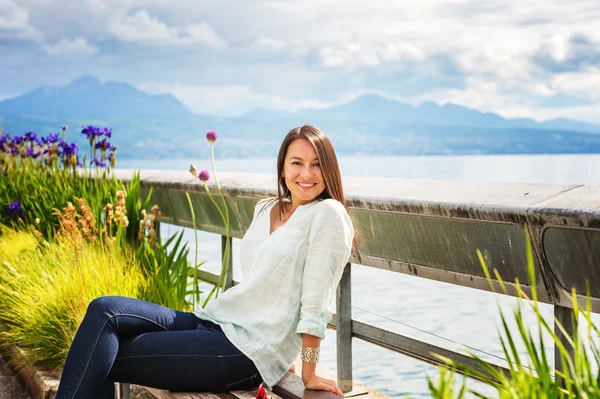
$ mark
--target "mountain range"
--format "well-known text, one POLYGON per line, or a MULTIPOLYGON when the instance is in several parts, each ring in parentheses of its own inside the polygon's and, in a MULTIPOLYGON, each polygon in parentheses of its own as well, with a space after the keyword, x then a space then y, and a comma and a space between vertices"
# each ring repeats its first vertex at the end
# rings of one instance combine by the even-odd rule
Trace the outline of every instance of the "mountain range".
POLYGON ((15 135, 32 130, 41 135, 59 132, 61 124, 70 126, 68 138, 85 147, 85 139, 79 132, 82 126, 91 124, 111 127, 114 133, 113 144, 119 145, 118 156, 132 158, 157 158, 195 157, 206 153, 207 144, 203 137, 205 130, 216 130, 220 135, 217 155, 223 157, 254 157, 275 155, 282 138, 292 127, 307 124, 316 125, 328 134, 340 154, 385 155, 535 153, 600 153, 600 125, 565 119, 556 119, 540 122, 529 119, 511 119, 453 104, 439 105, 431 101, 415 106, 373 95, 364 95, 351 102, 321 110, 307 109, 291 112, 257 108, 239 117, 226 117, 193 113, 171 94, 147 94, 126 83, 114 82, 101 82, 92 76, 84 76, 63 87, 41 87, 15 98, 0 101, 0 124, 5 132, 15 135))

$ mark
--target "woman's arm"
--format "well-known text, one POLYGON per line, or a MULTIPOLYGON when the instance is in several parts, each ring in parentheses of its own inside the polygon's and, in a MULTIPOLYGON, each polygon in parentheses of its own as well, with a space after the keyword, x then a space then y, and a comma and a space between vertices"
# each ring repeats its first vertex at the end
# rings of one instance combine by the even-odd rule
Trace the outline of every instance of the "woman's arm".
MULTIPOLYGON (((321 341, 325 336, 326 327, 331 318, 331 313, 327 307, 332 298, 350 254, 353 234, 352 224, 342 204, 337 201, 330 199, 319 205, 319 209, 313 220, 309 236, 308 251, 303 273, 300 316, 295 333, 302 334, 303 351, 315 352, 319 350, 321 341)), ((314 356, 307 356, 308 360, 315 360, 314 364, 303 357, 301 376, 307 389, 326 390, 343 396, 335 382, 320 377, 315 374, 316 360, 314 356)))
MULTIPOLYGON (((316 364, 312 362, 302 361, 302 372, 301 376, 306 388, 308 389, 329 391, 342 397, 344 396, 342 392, 338 387, 335 381, 323 378, 316 375, 316 364)), ((321 338, 308 334, 302 334, 303 348, 313 348, 320 349, 321 338)))

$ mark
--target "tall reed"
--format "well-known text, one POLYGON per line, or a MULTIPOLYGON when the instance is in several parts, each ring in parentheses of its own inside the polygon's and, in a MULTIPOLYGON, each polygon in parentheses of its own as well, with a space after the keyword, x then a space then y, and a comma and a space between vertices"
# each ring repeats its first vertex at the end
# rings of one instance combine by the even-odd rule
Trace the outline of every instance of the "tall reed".
MULTIPOLYGON (((506 399, 529 398, 600 398, 600 331, 592 321, 591 302, 588 294, 585 307, 580 307, 574 289, 572 291, 571 305, 574 311, 572 326, 573 334, 570 338, 564 326, 554 317, 554 323, 563 336, 568 337, 565 343, 554 330, 553 324, 547 322, 542 316, 537 298, 535 273, 532 250, 527 227, 525 227, 527 264, 531 289, 531 298, 524 292, 518 280, 515 281, 518 297, 524 301, 513 311, 512 317, 517 327, 515 331, 510 329, 507 316, 500 310, 501 320, 500 341, 509 370, 508 375, 487 363, 473 352, 468 353, 486 372, 481 372, 458 362, 439 356, 445 363, 437 383, 428 378, 431 396, 437 399, 463 398, 466 391, 480 398, 488 397, 475 389, 469 389, 464 381, 456 397, 453 387, 454 370, 461 370, 465 375, 476 378, 488 384, 496 390, 496 398, 506 399), (546 355, 546 348, 542 339, 543 335, 549 335, 560 354, 558 364, 553 364, 553 360, 546 355), (530 307, 535 315, 535 324, 532 328, 524 322, 523 303, 530 307), (526 353, 520 353, 517 348, 520 343, 524 346, 526 353)), ((492 291, 496 291, 492 278, 492 272, 500 286, 503 294, 507 294, 506 287, 497 270, 493 268, 491 273, 479 249, 477 254, 492 291)))

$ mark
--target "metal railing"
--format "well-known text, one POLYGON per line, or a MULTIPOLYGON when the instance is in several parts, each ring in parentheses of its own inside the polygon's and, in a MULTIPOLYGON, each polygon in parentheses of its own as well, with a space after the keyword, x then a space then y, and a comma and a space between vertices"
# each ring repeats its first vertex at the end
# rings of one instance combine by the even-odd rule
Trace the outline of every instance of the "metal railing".
MULTIPOLYGON (((510 295, 517 296, 516 284, 510 282, 518 278, 522 289, 528 294, 535 287, 540 301, 554 306, 554 316, 566 327, 570 326, 572 316, 571 287, 579 293, 586 293, 586 282, 590 282, 592 312, 600 313, 600 270, 596 267, 595 259, 600 259, 600 187, 575 185, 571 186, 412 180, 349 177, 344 179, 348 209, 361 239, 360 252, 350 262, 385 270, 407 274, 487 291, 491 289, 474 253, 479 248, 489 266, 497 269, 510 295), (529 233, 533 250, 537 287, 530 286, 525 250, 525 226, 529 233)), ((377 327, 352 318, 351 269, 349 264, 345 269, 337 291, 336 312, 329 326, 337 331, 338 384, 345 393, 352 389, 352 336, 435 365, 442 363, 433 352, 483 371, 469 356, 377 327)), ((186 193, 190 193, 198 229, 222 235, 223 252, 226 240, 224 226, 200 182, 183 172, 165 171, 141 171, 142 191, 153 189, 152 203, 161 207, 164 222, 187 227, 193 226, 186 193)), ((252 220, 254 206, 259 199, 275 195, 275 177, 270 175, 224 173, 219 176, 231 216, 231 236, 241 238, 252 220)), ((214 285, 219 275, 198 270, 198 277, 214 285)), ((131 177, 132 171, 118 170, 116 175, 126 181, 131 177)), ((227 287, 239 283, 229 277, 227 287)), ((586 298, 578 293, 577 300, 583 304, 586 298)), ((509 370, 492 364, 503 371, 509 370)), ((497 290, 501 286, 494 280, 497 290)), ((556 349, 555 360, 560 356, 556 349)))

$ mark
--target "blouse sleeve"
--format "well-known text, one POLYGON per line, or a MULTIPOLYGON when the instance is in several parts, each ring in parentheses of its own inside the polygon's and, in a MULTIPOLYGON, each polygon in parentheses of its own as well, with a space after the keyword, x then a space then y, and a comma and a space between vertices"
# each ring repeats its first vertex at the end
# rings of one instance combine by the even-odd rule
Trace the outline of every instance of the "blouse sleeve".
POLYGON ((332 199, 327 199, 320 204, 313 221, 309 235, 308 252, 304 268, 302 287, 300 317, 296 330, 298 334, 306 333, 324 339, 326 326, 331 319, 332 315, 328 308, 330 302, 341 278, 344 267, 347 263, 350 255, 354 232, 351 221, 344 207, 339 201, 332 199))

